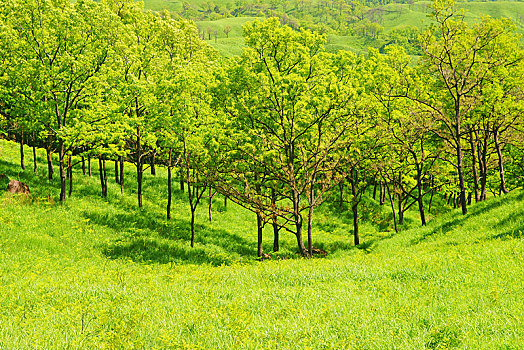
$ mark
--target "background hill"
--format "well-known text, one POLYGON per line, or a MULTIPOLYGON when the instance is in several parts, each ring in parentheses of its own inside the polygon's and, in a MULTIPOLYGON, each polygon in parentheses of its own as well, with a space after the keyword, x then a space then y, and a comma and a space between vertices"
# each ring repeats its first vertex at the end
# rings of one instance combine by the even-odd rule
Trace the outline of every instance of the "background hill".
MULTIPOLYGON (((76 184, 72 199, 61 205, 52 199, 58 185, 57 179, 50 182, 34 175, 31 170, 19 171, 17 144, 0 139, 0 172, 27 183, 33 192, 32 200, 0 193, 0 349, 90 349, 94 348, 209 349, 253 348, 282 349, 314 348, 319 349, 438 349, 447 348, 476 349, 519 349, 524 341, 524 193, 520 190, 472 206, 467 217, 455 210, 431 220, 427 227, 406 229, 395 235, 388 225, 380 225, 382 215, 388 215, 371 199, 367 199, 368 213, 362 231, 364 244, 357 248, 349 246, 348 218, 333 215, 325 206, 315 228, 316 244, 329 252, 325 258, 302 259, 295 252, 291 235, 283 235, 282 252, 270 260, 256 261, 256 223, 252 214, 219 198, 213 203, 213 221, 209 222, 205 205, 199 210, 196 248, 189 249, 188 206, 181 191, 176 192, 172 221, 164 220, 166 178, 164 169, 158 169, 158 175, 145 177, 144 210, 135 209, 135 187, 130 185, 122 196, 116 184, 110 184, 108 199, 100 197, 97 177, 83 176, 78 166, 73 172, 76 184)), ((128 163, 126 177, 131 185, 134 169, 128 163)), ((38 151, 39 163, 43 168, 44 152, 38 151)))
MULTIPOLYGON (((409 37, 416 38, 415 32, 427 26, 432 21, 428 18, 430 1, 419 1, 412 3, 389 3, 385 5, 379 5, 370 1, 363 1, 364 6, 360 11, 354 10, 336 19, 338 5, 344 1, 287 1, 288 5, 284 6, 285 2, 273 1, 266 2, 217 0, 213 1, 202 1, 144 0, 145 7, 157 11, 167 9, 195 21, 209 43, 225 56, 240 55, 243 43, 241 26, 247 21, 270 16, 279 16, 282 22, 298 27, 308 28, 326 33, 328 38, 326 49, 333 52, 342 49, 366 54, 368 46, 379 48, 392 42, 403 45, 415 54, 416 50, 412 45, 399 39, 403 37, 406 41, 409 37), (226 35, 223 28, 229 28, 230 32, 226 35), (304 3, 311 5, 301 10, 304 3), (319 4, 325 6, 319 9, 319 4)), ((512 1, 473 1, 471 2, 457 2, 456 7, 464 9, 467 18, 472 21, 477 20, 486 15, 497 18, 503 17, 512 19, 520 34, 524 34, 524 2, 512 1)))

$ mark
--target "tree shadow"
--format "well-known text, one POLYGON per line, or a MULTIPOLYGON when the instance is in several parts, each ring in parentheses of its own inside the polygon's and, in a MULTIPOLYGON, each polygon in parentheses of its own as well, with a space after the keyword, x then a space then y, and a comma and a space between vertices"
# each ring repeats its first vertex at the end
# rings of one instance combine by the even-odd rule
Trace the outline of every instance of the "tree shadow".
POLYGON ((181 263, 193 263, 224 264, 230 263, 235 259, 227 258, 228 255, 240 257, 253 256, 256 251, 255 246, 244 238, 240 236, 222 229, 216 229, 200 224, 195 224, 195 242, 197 246, 202 245, 209 246, 210 250, 201 248, 190 248, 190 222, 186 220, 172 219, 168 221, 162 216, 140 210, 127 210, 126 212, 112 213, 84 212, 83 216, 98 225, 108 227, 118 232, 123 232, 125 236, 110 243, 103 247, 103 253, 112 258, 120 256, 135 259, 141 262, 152 262, 163 263, 173 261, 181 263))
POLYGON ((214 266, 229 265, 239 259, 238 255, 226 254, 219 251, 215 252, 199 247, 192 248, 187 244, 184 246, 176 242, 160 241, 145 237, 135 237, 133 238, 118 240, 108 244, 103 245, 101 248, 103 254, 111 259, 127 258, 140 263, 157 263, 164 264, 168 263, 208 265, 214 266))

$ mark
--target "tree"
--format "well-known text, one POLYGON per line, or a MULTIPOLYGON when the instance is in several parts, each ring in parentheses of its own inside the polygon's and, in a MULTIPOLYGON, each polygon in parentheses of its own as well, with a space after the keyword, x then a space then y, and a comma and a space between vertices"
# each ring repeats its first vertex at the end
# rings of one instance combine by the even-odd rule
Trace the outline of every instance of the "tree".
POLYGON ((345 177, 343 173, 335 171, 348 154, 342 151, 347 145, 346 134, 358 114, 352 103, 358 96, 353 74, 359 62, 355 55, 345 52, 334 55, 323 53, 324 36, 307 31, 295 32, 289 27, 280 25, 277 19, 273 18, 262 22, 257 21, 244 25, 245 41, 248 47, 238 61, 233 61, 217 93, 222 108, 229 118, 230 127, 242 138, 236 157, 235 169, 224 173, 242 173, 243 169, 249 169, 250 176, 244 177, 246 191, 254 194, 241 197, 252 202, 249 206, 266 217, 279 216, 282 227, 296 236, 299 251, 304 255, 312 255, 312 229, 313 211, 322 201, 322 195, 345 177), (304 211, 307 215, 308 250, 304 244, 303 235, 304 211), (270 200, 277 192, 278 203, 270 200), (260 183, 263 174, 267 174, 268 179, 260 183))
POLYGON ((105 5, 90 1, 79 1, 72 3, 68 1, 52 1, 48 0, 36 1, 31 0, 23 2, 11 1, 8 5, 11 11, 10 24, 16 33, 11 39, 16 41, 17 69, 25 73, 25 83, 32 88, 27 93, 27 98, 34 102, 30 113, 42 116, 50 141, 56 140, 59 157, 61 192, 60 190, 60 200, 65 201, 66 179, 66 154, 73 148, 73 144, 67 144, 68 135, 75 134, 74 128, 78 121, 93 115, 79 112, 83 109, 90 108, 85 102, 97 88, 97 80, 101 75, 110 53, 111 43, 114 39, 113 26, 115 19, 105 5))
POLYGON ((451 0, 435 0, 433 4, 433 16, 436 23, 420 36, 420 40, 424 55, 421 63, 431 77, 431 94, 424 96, 414 89, 408 92, 409 98, 433 109, 439 126, 433 130, 454 150, 456 160, 446 159, 456 168, 460 194, 460 203, 463 215, 467 213, 466 192, 466 183, 464 178, 463 151, 463 140, 466 132, 464 125, 470 116, 470 112, 479 106, 482 87, 497 67, 514 65, 517 61, 513 49, 518 43, 513 27, 506 19, 496 20, 484 17, 480 22, 469 25, 464 19, 464 15, 455 11, 451 0))

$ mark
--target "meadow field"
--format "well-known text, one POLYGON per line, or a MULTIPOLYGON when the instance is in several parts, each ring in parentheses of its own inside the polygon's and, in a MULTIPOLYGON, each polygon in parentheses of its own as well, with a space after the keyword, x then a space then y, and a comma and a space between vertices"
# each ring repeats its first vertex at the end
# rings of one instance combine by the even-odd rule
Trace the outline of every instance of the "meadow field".
MULTIPOLYGON (((166 174, 162 168, 144 178, 144 209, 136 209, 134 166, 126 163, 126 188, 123 196, 117 185, 111 182, 107 199, 101 198, 96 166, 91 177, 82 175, 79 165, 74 168, 75 187, 71 198, 61 205, 57 199, 59 179, 45 180, 44 153, 39 149, 38 177, 30 169, 20 170, 16 143, 0 140, 0 172, 28 184, 32 192, 31 198, 0 194, 0 349, 411 349, 522 349, 524 338, 524 192, 520 190, 471 206, 467 216, 462 216, 458 209, 431 218, 427 227, 419 228, 414 212, 408 215, 405 227, 396 235, 389 222, 389 211, 367 197, 362 230, 362 245, 351 246, 350 216, 338 214, 328 206, 322 207, 314 228, 314 246, 328 251, 326 257, 302 258, 296 252, 294 237, 283 234, 280 252, 263 261, 256 260, 256 221, 254 215, 230 202, 224 207, 223 197, 215 197, 212 223, 209 219, 205 200, 198 212, 195 249, 189 247, 189 207, 183 191, 175 191, 172 221, 165 220, 166 174)), ((264 242, 265 253, 272 249, 271 235, 268 230, 264 242)))

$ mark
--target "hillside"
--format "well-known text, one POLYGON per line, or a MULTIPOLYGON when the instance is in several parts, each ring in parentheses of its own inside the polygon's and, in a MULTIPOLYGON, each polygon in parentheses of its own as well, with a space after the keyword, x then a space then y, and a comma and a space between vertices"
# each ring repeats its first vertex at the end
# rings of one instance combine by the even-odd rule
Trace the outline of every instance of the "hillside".
MULTIPOLYGON (((373 8, 381 13, 379 19, 372 18, 371 21, 377 21, 384 29, 378 37, 349 35, 335 31, 327 32, 328 41, 326 47, 327 51, 350 50, 365 54, 369 46, 379 48, 391 41, 391 31, 413 28, 422 29, 431 23, 428 6, 430 2, 426 1, 419 1, 412 4, 399 4, 393 3, 373 8)), ((217 15, 214 20, 196 20, 197 26, 205 33, 209 43, 225 56, 239 55, 243 44, 242 31, 242 25, 247 21, 256 19, 252 15, 236 17, 225 17, 217 15), (231 31, 226 38, 225 27, 230 27, 231 31), (209 37, 207 33, 216 31, 216 39, 214 34, 209 37)), ((470 2, 457 2, 456 7, 464 9, 468 19, 472 21, 478 20, 486 15, 496 18, 505 17, 513 20, 517 28, 517 33, 524 34, 524 2, 508 1, 493 1, 489 2, 474 1, 470 2)), ((174 0, 144 0, 145 7, 157 11, 167 9, 178 13, 182 8, 182 2, 174 0)), ((206 2, 195 0, 185 2, 197 9, 196 13, 204 13, 206 8, 212 4, 222 7, 236 7, 232 3, 224 1, 206 2)), ((290 8, 286 12, 293 16, 294 9, 290 8)))
MULTIPOLYGON (((31 169, 20 171, 16 144, 0 140, 0 172, 27 183, 33 192, 32 200, 0 194, 0 349, 90 349, 94 348, 209 349, 304 349, 443 349, 519 349, 524 341, 524 194, 522 190, 472 206, 465 218, 457 210, 432 219, 426 228, 414 227, 393 235, 390 227, 380 227, 368 222, 363 226, 363 245, 358 249, 351 246, 346 220, 324 209, 315 230, 315 244, 328 251, 326 258, 302 259, 295 254, 293 238, 284 234, 282 253, 271 260, 256 261, 256 224, 252 214, 219 198, 215 200, 212 223, 208 222, 206 205, 199 210, 196 248, 189 249, 187 211, 183 193, 176 191, 173 220, 169 222, 163 218, 165 199, 165 172, 160 168, 156 177, 148 175, 145 180, 144 210, 136 210, 132 165, 127 164, 125 196, 121 195, 115 183, 110 185, 108 199, 100 198, 95 166, 92 177, 82 175, 78 165, 73 173, 76 184, 71 198, 61 205, 56 201, 58 184, 33 175, 31 169)), ((44 153, 39 153, 39 172, 42 176, 44 153)), ((270 251, 269 233, 265 248, 270 251)))

